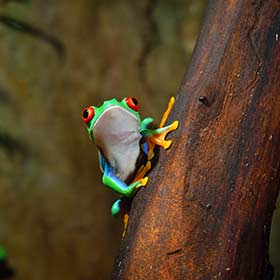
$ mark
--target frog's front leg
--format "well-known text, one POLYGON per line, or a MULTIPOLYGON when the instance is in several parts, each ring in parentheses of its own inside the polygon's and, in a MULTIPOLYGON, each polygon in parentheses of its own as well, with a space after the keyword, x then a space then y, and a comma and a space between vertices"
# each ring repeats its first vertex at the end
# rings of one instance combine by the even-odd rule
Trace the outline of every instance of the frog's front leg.
POLYGON ((164 114, 160 123, 159 128, 155 129, 151 129, 150 126, 153 120, 150 118, 144 119, 141 124, 141 134, 145 137, 147 138, 148 150, 148 160, 152 159, 154 155, 154 148, 157 144, 165 149, 169 148, 172 142, 171 140, 165 140, 166 135, 170 132, 177 129, 179 122, 175 120, 172 124, 165 126, 164 126, 167 119, 171 111, 175 101, 175 97, 172 97, 169 102, 167 109, 164 114))
POLYGON ((134 193, 136 189, 142 186, 146 185, 148 178, 146 177, 130 184, 131 185, 128 185, 116 176, 114 172, 112 167, 107 163, 105 164, 104 173, 102 179, 103 184, 112 189, 120 194, 125 196, 127 197, 131 197, 134 193))
POLYGON ((164 127, 149 131, 148 134, 148 140, 156 145, 162 146, 165 149, 169 148, 172 143, 172 140, 165 140, 166 135, 170 132, 177 129, 179 123, 178 121, 174 121, 172 124, 164 127))

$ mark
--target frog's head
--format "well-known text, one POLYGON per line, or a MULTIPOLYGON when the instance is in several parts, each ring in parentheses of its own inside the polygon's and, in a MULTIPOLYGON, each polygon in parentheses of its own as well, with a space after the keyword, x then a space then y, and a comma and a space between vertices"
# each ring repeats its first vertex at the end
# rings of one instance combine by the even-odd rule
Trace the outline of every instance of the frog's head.
POLYGON ((90 106, 84 109, 82 113, 82 118, 83 122, 87 125, 87 128, 91 141, 94 141, 94 129, 105 129, 112 131, 112 135, 113 134, 120 130, 120 126, 124 126, 128 125, 129 127, 134 126, 140 125, 141 121, 140 116, 138 112, 140 108, 140 104, 136 97, 127 97, 120 101, 113 99, 106 101, 99 107, 94 106, 90 106), (123 122, 125 119, 125 123, 123 122))

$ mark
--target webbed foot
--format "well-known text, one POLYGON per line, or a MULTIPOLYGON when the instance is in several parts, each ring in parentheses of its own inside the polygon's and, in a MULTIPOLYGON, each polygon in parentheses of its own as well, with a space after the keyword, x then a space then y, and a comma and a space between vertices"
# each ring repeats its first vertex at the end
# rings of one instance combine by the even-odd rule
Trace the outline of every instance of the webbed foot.
POLYGON ((165 149, 169 148, 172 143, 172 140, 165 140, 166 135, 170 132, 177 129, 179 124, 179 122, 178 121, 174 121, 172 124, 162 128, 158 129, 159 132, 154 134, 149 137, 148 141, 152 142, 153 144, 158 145, 164 148, 165 149))
POLYGON ((161 120, 159 127, 160 128, 155 131, 155 133, 150 136, 148 140, 149 153, 148 154, 148 160, 152 159, 154 155, 154 147, 157 145, 161 146, 165 149, 169 148, 172 143, 172 140, 165 140, 166 135, 170 132, 177 129, 180 122, 176 121, 175 120, 172 124, 165 127, 164 126, 168 117, 169 116, 172 109, 175 101, 175 97, 171 97, 167 108, 161 120))

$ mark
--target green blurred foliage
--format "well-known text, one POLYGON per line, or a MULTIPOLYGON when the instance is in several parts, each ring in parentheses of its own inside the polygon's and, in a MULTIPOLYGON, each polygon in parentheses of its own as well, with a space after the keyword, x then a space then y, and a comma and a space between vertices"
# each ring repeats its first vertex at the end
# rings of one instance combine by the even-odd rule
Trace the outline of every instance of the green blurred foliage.
MULTIPOLYGON (((110 216, 110 206, 117 196, 102 185, 95 147, 89 141, 85 128, 80 119, 82 108, 92 104, 98 105, 106 99, 115 97, 120 99, 133 94, 141 99, 143 116, 153 116, 158 122, 171 94, 176 94, 196 39, 206 0, 191 1, 175 0, 131 1, 127 0, 117 1, 86 0, 76 1, 35 0, 31 1, 0 1, 0 13, 22 21, 63 42, 65 50, 65 56, 59 56, 51 43, 37 36, 16 31, 0 23, 0 160, 0 241, 7 249, 10 262, 17 274, 16 279, 24 280, 65 279, 100 279, 107 279, 120 241, 122 228, 120 219, 110 216)), ((274 238, 273 246, 279 245, 279 239, 274 238)), ((276 252, 273 258, 276 265, 277 259, 276 252)))
POLYGON ((6 257, 6 252, 4 248, 2 247, 0 247, 0 261, 5 259, 6 257))

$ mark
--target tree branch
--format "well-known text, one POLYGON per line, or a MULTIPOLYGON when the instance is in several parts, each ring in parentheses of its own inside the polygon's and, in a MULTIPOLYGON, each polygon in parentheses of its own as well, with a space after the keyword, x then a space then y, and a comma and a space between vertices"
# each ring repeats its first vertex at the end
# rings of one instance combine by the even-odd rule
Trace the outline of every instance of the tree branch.
POLYGON ((169 137, 175 139, 174 144, 168 152, 161 151, 158 164, 151 173, 148 186, 138 192, 133 201, 127 233, 117 256, 112 274, 112 279, 213 279, 221 277, 225 279, 272 279, 272 272, 268 257, 268 247, 271 219, 279 190, 280 174, 280 54, 279 49, 280 3, 276 0, 255 1, 235 0, 210 1, 206 17, 186 75, 184 79, 170 120, 180 119, 180 128, 169 137))

